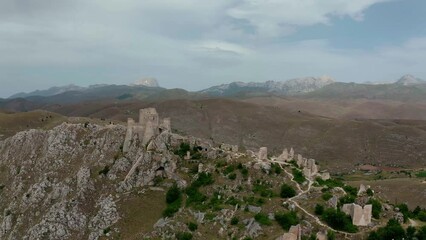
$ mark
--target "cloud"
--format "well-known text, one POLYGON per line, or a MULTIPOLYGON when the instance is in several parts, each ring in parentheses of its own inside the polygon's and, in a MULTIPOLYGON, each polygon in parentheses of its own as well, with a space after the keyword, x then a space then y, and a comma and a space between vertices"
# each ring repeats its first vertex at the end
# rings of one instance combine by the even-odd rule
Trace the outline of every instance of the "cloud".
POLYGON ((323 0, 319 1, 315 0, 247 0, 241 2, 227 11, 232 18, 247 20, 260 36, 274 36, 293 33, 294 28, 305 26, 309 26, 317 24, 329 24, 332 17, 341 17, 348 16, 359 21, 363 19, 363 11, 374 4, 387 1, 388 0, 359 0, 355 1, 339 0, 323 0))
POLYGON ((1 0, 0 5, 0 81, 9 87, 0 89, 0 96, 19 91, 73 83, 85 85, 96 83, 129 83, 143 76, 155 76, 163 87, 182 87, 194 90, 225 82, 240 80, 245 81, 282 80, 293 77, 329 74, 340 80, 353 81, 373 80, 377 78, 398 77, 401 70, 415 74, 421 72, 422 57, 426 54, 426 40, 421 38, 408 40, 400 45, 378 47, 372 51, 357 49, 335 49, 327 39, 307 39, 296 42, 286 41, 286 37, 307 26, 322 24, 331 25, 342 17, 362 21, 365 10, 375 4, 387 2, 384 0, 210 0, 111 0, 1 0))

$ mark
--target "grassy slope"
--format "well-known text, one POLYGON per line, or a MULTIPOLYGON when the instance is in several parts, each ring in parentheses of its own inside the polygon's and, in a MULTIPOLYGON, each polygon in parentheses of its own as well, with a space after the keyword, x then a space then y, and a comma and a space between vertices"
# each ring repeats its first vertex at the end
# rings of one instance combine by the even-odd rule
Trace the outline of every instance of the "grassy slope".
POLYGON ((29 129, 48 129, 53 127, 61 123, 67 118, 58 114, 45 111, 32 111, 34 112, 14 113, 10 113, 0 112, 0 135, 3 135, 3 137, 7 137, 13 135, 17 132, 29 129))

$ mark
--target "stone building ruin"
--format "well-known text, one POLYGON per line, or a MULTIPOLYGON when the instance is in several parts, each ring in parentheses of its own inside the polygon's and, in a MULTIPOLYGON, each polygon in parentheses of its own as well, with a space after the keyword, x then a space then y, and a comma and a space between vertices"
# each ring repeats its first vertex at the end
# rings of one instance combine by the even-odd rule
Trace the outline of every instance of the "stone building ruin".
POLYGON ((288 233, 285 233, 281 236, 276 239, 277 240, 301 240, 302 234, 302 228, 299 223, 298 225, 292 226, 290 228, 288 233))
POLYGON ((258 160, 262 161, 266 161, 268 160, 267 151, 267 147, 262 147, 259 149, 258 156, 258 160))
POLYGON ((141 145, 146 145, 153 137, 163 132, 167 131, 171 131, 171 122, 170 118, 160 119, 158 114, 155 108, 146 108, 144 109, 140 109, 139 114, 139 122, 135 122, 133 118, 128 118, 128 125, 124 143, 123 148, 123 152, 127 152, 129 148, 131 141, 136 137, 143 144, 141 145))
POLYGON ((367 226, 371 223, 372 209, 372 205, 370 204, 366 205, 363 207, 357 204, 352 203, 350 204, 344 204, 342 207, 342 211, 347 214, 351 216, 353 224, 357 226, 367 226))

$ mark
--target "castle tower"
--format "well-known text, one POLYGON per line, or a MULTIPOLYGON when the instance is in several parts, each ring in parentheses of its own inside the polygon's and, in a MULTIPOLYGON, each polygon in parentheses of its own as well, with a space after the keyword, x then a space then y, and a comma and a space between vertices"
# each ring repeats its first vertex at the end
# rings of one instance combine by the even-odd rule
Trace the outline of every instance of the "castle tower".
POLYGON ((139 113, 139 128, 140 126, 139 139, 143 140, 142 141, 142 144, 147 144, 152 137, 159 134, 159 117, 157 112, 155 108, 147 108, 145 109, 141 109, 139 113))

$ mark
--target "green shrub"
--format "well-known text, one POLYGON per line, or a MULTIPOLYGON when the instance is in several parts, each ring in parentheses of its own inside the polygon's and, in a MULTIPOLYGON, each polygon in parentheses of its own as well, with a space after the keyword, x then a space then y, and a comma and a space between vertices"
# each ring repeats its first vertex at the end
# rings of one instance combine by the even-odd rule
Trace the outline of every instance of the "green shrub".
POLYGON ((402 214, 403 214, 404 218, 404 223, 406 222, 411 215, 411 212, 409 210, 407 205, 403 203, 404 204, 398 204, 397 206, 402 214))
POLYGON ((374 193, 371 188, 368 188, 366 192, 369 197, 370 195, 370 197, 374 195, 374 193))
POLYGON ((351 195, 347 194, 349 195, 342 196, 344 197, 339 198, 339 202, 341 205, 350 203, 354 203, 356 198, 355 196, 351 195))
POLYGON ((380 202, 381 201, 379 201, 375 199, 371 198, 367 203, 368 204, 372 204, 372 215, 375 219, 379 219, 380 218, 380 214, 382 210, 382 206, 380 202))
POLYGON ((197 179, 191 183, 191 184, 185 191, 188 197, 186 201, 186 205, 188 206, 195 203, 201 203, 207 200, 207 196, 206 196, 199 191, 200 187, 212 184, 214 181, 212 175, 208 173, 203 172, 199 174, 197 179))
POLYGON ((426 178, 426 171, 421 171, 417 173, 416 172, 416 176, 420 178, 426 178))
POLYGON ((296 212, 292 211, 291 212, 281 213, 276 213, 275 215, 275 219, 280 226, 287 232, 292 225, 297 225, 299 222, 296 212))
POLYGON ((190 222, 186 225, 188 225, 188 229, 193 232, 194 231, 198 229, 198 225, 197 224, 193 222, 190 222))
POLYGON ((329 192, 324 192, 326 193, 322 194, 322 199, 326 201, 327 201, 333 197, 333 195, 329 192))
POLYGON ((166 203, 170 204, 171 203, 175 202, 177 200, 181 197, 181 191, 178 187, 177 184, 173 184, 171 188, 167 191, 166 196, 166 203))
POLYGON ((108 227, 104 229, 103 232, 104 235, 108 234, 111 230, 111 229, 112 228, 108 227))
POLYGON ((347 192, 345 193, 348 193, 349 195, 356 196, 357 196, 358 191, 357 188, 347 185, 342 188, 347 192))
POLYGON ((186 192, 187 196, 186 205, 189 206, 189 205, 197 203, 201 203, 207 200, 207 196, 206 196, 199 191, 198 187, 191 186, 187 188, 185 192, 186 192))
POLYGON ((192 184, 197 187, 206 186, 212 184, 214 181, 212 175, 213 174, 203 172, 199 174, 198 177, 192 184))
POLYGON ((180 198, 178 200, 172 203, 168 204, 166 208, 163 212, 163 217, 169 217, 173 216, 180 208, 182 203, 180 198))
POLYGON ((314 212, 315 214, 320 216, 321 215, 323 214, 324 210, 324 206, 319 204, 316 204, 314 212))
POLYGON ((316 182, 317 181, 319 185, 323 186, 327 186, 328 188, 343 187, 344 185, 344 184, 341 180, 333 178, 334 179, 323 180, 320 178, 316 178, 316 182))
POLYGON ((255 198, 254 196, 251 196, 247 197, 243 197, 244 202, 250 205, 261 206, 265 203, 265 200, 262 198, 255 198))
POLYGON ((330 240, 335 240, 336 236, 335 238, 335 233, 333 231, 329 230, 327 232, 327 239, 330 240))
POLYGON ((294 188, 287 184, 284 184, 281 186, 280 195, 283 199, 284 198, 290 198, 295 196, 296 194, 296 192, 294 188))
POLYGON ((193 237, 191 233, 187 232, 178 232, 180 233, 176 233, 176 239, 179 240, 191 240, 193 237))
POLYGON ((351 217, 342 212, 338 209, 339 210, 336 210, 332 208, 327 208, 323 213, 321 218, 324 221, 331 227, 337 230, 353 233, 358 231, 357 227, 354 225, 352 223, 351 217))
POLYGON ((104 168, 98 172, 99 175, 103 175, 106 176, 110 170, 109 166, 107 165, 105 166, 104 167, 104 168))
POLYGON ((244 168, 240 169, 240 171, 244 178, 246 178, 247 177, 249 172, 247 168, 243 167, 244 168))
POLYGON ((417 216, 417 218, 421 221, 426 222, 426 210, 422 210, 417 216))
POLYGON ((230 223, 232 224, 230 225, 236 225, 240 222, 239 221, 238 217, 234 216, 234 218, 233 216, 230 223))
POLYGON ((306 181, 306 179, 301 171, 295 168, 294 167, 292 171, 294 178, 293 180, 300 184, 301 184, 306 181))
POLYGON ((426 238, 426 226, 423 226, 418 230, 416 235, 417 239, 421 240, 425 240, 426 238))
POLYGON ((252 190, 255 193, 259 194, 263 197, 267 197, 269 198, 274 196, 275 195, 272 189, 271 190, 272 185, 266 182, 263 182, 259 180, 257 180, 254 184, 252 190))
POLYGON ((406 234, 405 231, 401 225, 394 219, 390 219, 385 227, 380 228, 376 231, 372 231, 368 236, 368 240, 386 240, 390 239, 397 240, 401 240, 406 238, 406 234))
POLYGON ((232 196, 233 197, 231 197, 226 201, 226 205, 227 204, 234 206, 238 204, 239 205, 241 205, 241 202, 239 200, 232 196))
POLYGON ((266 214, 262 213, 259 213, 255 215, 255 219, 259 224, 264 225, 270 226, 272 223, 271 221, 266 214))
POLYGON ((223 172, 224 175, 227 175, 233 172, 234 172, 235 168, 235 167, 234 165, 230 165, 226 167, 223 172))
POLYGON ((192 150, 190 149, 190 145, 187 143, 181 143, 178 149, 174 151, 174 155, 175 154, 181 157, 182 159, 185 155, 186 157, 187 151, 188 151, 192 150))
POLYGON ((278 163, 272 163, 271 165, 271 169, 270 173, 274 173, 278 175, 282 173, 282 169, 278 163))
POLYGON ((406 233, 407 239, 411 240, 412 239, 415 237, 416 229, 416 228, 412 226, 408 226, 406 230, 406 233))
POLYGON ((228 175, 228 179, 233 180, 235 180, 237 176, 236 173, 232 173, 228 175))
POLYGON ((209 207, 214 210, 220 210, 224 208, 220 205, 223 204, 223 198, 221 198, 219 192, 215 192, 209 202, 209 207))

